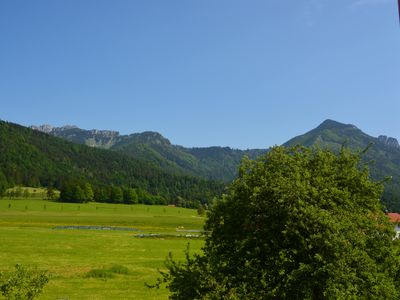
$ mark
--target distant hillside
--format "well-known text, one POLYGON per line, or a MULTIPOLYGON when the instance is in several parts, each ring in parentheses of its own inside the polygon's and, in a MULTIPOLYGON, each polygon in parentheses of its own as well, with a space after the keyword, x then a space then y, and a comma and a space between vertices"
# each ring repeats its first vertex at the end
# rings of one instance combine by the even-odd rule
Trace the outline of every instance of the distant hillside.
POLYGON ((98 149, 72 143, 50 135, 15 124, 0 121, 0 183, 5 182, 10 186, 17 184, 29 186, 34 186, 54 184, 59 187, 66 181, 73 179, 89 182, 95 185, 110 185, 125 186, 142 189, 154 195, 159 195, 171 201, 179 197, 188 200, 194 200, 204 202, 219 194, 223 190, 223 185, 215 182, 195 177, 169 173, 161 169, 157 165, 113 151, 98 149))
MULTIPOLYGON (((155 132, 146 132, 120 136, 118 132, 105 130, 85 130, 72 126, 53 128, 47 125, 35 128, 74 142, 95 147, 111 149, 158 167, 166 172, 181 175, 200 176, 204 178, 221 180, 228 182, 235 178, 240 161, 244 155, 254 158, 268 151, 267 149, 240 150, 222 147, 188 148, 171 144, 171 142, 160 134, 155 132)), ((370 136, 351 124, 344 124, 331 120, 326 120, 316 128, 302 135, 295 137, 284 144, 284 146, 303 145, 309 147, 327 147, 336 151, 345 145, 356 151, 365 149, 370 146, 369 150, 364 154, 364 161, 370 163, 370 170, 373 177, 378 180, 382 180, 388 176, 392 176, 392 181, 385 184, 384 202, 389 210, 400 211, 400 146, 396 139, 384 136, 374 137, 370 136)))
POLYGON ((191 174, 214 180, 221 180, 225 182, 229 182, 235 178, 237 174, 237 169, 240 162, 244 155, 254 158, 261 154, 266 152, 266 150, 250 150, 246 151, 234 149, 227 147, 188 148, 171 144, 168 140, 156 133, 145 132, 137 135, 132 135, 130 140, 124 141, 124 143, 116 145, 110 149, 119 151, 133 157, 139 157, 147 161, 155 163, 162 168, 171 171, 176 171, 185 174, 191 174), (154 138, 147 138, 150 136, 154 138))
POLYGON ((395 138, 391 138, 384 136, 374 137, 370 136, 363 132, 355 126, 350 124, 344 124, 331 120, 326 120, 316 128, 302 135, 295 137, 284 144, 284 146, 303 145, 309 147, 326 147, 338 151, 344 145, 349 147, 355 151, 360 150, 364 150, 369 147, 368 151, 363 155, 364 161, 368 163, 372 177, 378 180, 382 180, 391 175, 392 180, 385 184, 384 203, 389 210, 400 211, 400 147, 398 142, 395 138))
POLYGON ((267 151, 259 149, 251 150, 238 150, 225 147, 187 148, 180 146, 174 145, 167 139, 157 132, 149 132, 137 133, 129 135, 120 135, 117 131, 103 130, 87 130, 81 129, 75 126, 53 127, 49 125, 43 125, 41 126, 32 126, 32 128, 41 131, 63 138, 75 143, 84 144, 93 147, 108 149, 118 151, 135 158, 146 161, 155 165, 168 172, 197 176, 210 179, 228 182, 234 179, 237 174, 237 168, 241 160, 244 155, 254 158, 267 151))

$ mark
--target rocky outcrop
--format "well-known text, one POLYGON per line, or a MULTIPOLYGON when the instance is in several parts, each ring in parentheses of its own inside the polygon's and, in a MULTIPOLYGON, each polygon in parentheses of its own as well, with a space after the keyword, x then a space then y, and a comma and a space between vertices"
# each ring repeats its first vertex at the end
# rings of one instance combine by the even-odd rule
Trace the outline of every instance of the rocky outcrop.
POLYGON ((108 149, 121 140, 123 136, 120 136, 119 131, 105 130, 96 130, 98 129, 87 130, 81 129, 76 126, 72 125, 68 125, 60 127, 53 127, 50 125, 43 125, 39 126, 31 126, 31 128, 37 130, 59 137, 69 140, 73 142, 87 145, 92 147, 96 147, 108 149))
POLYGON ((114 138, 119 136, 119 132, 118 131, 106 130, 101 130, 93 129, 89 131, 93 136, 97 136, 107 138, 114 138))
POLYGON ((384 135, 380 135, 378 138, 378 141, 388 146, 396 148, 400 148, 400 146, 396 138, 390 137, 388 137, 384 135))
POLYGON ((45 133, 50 134, 54 128, 51 125, 47 124, 43 124, 45 125, 35 126, 33 125, 29 127, 32 129, 37 130, 45 133))

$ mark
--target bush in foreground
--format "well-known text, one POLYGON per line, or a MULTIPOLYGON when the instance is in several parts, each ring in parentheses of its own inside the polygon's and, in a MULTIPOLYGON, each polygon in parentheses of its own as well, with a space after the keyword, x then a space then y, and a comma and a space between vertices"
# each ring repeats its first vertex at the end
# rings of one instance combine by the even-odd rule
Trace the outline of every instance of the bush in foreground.
POLYGON ((382 185, 370 180, 368 169, 360 164, 360 155, 351 153, 344 149, 338 154, 325 150, 311 150, 299 147, 288 149, 276 146, 271 152, 254 161, 245 159, 241 165, 238 179, 233 182, 228 193, 213 207, 206 222, 205 229, 209 234, 202 255, 187 256, 183 263, 175 262, 170 255, 166 263, 167 270, 157 284, 166 283, 171 292, 170 299, 399 299, 399 258, 398 243, 394 239, 394 230, 384 214, 379 200, 382 192, 382 185))
POLYGON ((7 274, 0 273, 0 289, 1 295, 5 297, 5 299, 13 299, 17 300, 21 299, 31 300, 37 297, 41 294, 42 290, 49 280, 49 277, 46 271, 40 271, 36 269, 29 269, 24 267, 20 265, 15 265, 15 271, 7 274))

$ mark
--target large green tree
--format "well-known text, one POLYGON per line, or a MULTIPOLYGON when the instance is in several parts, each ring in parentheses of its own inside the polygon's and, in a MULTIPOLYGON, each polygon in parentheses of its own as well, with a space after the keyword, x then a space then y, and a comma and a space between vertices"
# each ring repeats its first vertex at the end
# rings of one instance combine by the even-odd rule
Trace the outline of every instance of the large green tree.
POLYGON ((382 192, 381 184, 371 181, 367 167, 360 164, 360 155, 351 153, 344 148, 338 155, 327 150, 311 150, 299 147, 292 148, 274 147, 271 152, 254 161, 245 159, 240 167, 239 176, 232 184, 228 193, 217 202, 209 214, 204 228, 209 233, 202 255, 187 256, 184 263, 175 262, 170 256, 166 264, 168 271, 162 275, 171 292, 171 299, 399 299, 399 256, 397 243, 394 239, 394 230, 384 214, 379 200, 382 192))
POLYGON ((91 184, 87 183, 85 183, 83 187, 83 189, 85 196, 85 201, 83 202, 87 202, 95 200, 94 199, 94 194, 91 184))

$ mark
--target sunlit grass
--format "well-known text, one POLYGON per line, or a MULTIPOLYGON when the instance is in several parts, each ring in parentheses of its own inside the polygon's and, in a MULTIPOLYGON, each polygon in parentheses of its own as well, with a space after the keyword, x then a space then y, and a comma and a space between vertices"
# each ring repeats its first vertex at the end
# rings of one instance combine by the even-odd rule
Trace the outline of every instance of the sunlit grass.
POLYGON ((52 278, 40 299, 166 299, 168 294, 167 290, 149 290, 143 283, 153 283, 158 275, 157 269, 163 268, 163 262, 170 251, 178 258, 183 258, 184 251, 189 241, 192 251, 199 251, 203 241, 198 239, 166 238, 136 238, 137 232, 127 231, 101 230, 52 229, 56 226, 80 225, 89 226, 114 226, 134 228, 146 233, 163 233, 176 234, 176 228, 201 229, 204 219, 198 217, 195 210, 160 206, 100 204, 96 203, 82 204, 71 204, 34 200, 4 200, 0 201, 0 270, 11 270, 15 264, 32 265, 48 270, 52 274, 52 278), (109 271, 112 276, 99 277, 86 275, 92 270, 107 270, 118 269, 125 272, 109 271))

